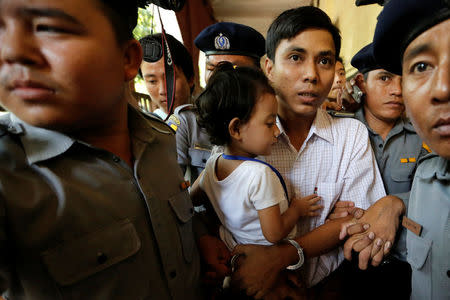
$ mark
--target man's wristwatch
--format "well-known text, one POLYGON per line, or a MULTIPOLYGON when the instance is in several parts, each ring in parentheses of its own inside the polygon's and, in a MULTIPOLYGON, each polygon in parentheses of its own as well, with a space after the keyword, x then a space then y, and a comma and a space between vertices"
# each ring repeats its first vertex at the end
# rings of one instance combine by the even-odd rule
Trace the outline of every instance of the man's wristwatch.
POLYGON ((286 239, 286 241, 290 243, 292 245, 297 249, 298 257, 299 255, 299 260, 295 265, 291 265, 286 268, 286 269, 291 270, 296 270, 300 268, 304 263, 304 257, 303 250, 298 243, 294 240, 290 239, 286 239))

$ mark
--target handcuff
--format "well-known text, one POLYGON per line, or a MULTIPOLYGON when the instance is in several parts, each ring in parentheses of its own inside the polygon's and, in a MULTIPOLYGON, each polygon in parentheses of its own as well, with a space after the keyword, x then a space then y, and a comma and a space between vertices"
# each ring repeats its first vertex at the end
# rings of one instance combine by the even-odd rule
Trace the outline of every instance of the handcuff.
MULTIPOLYGON (((296 270, 300 268, 304 263, 304 256, 303 249, 295 240, 291 239, 286 239, 284 240, 290 243, 290 244, 296 248, 299 259, 297 263, 293 265, 290 265, 285 268, 288 270, 296 270)), ((236 254, 232 256, 231 261, 230 259, 231 272, 234 272, 236 260, 239 258, 240 254, 236 254)))
POLYGON ((304 263, 304 256, 303 249, 295 240, 291 239, 286 239, 286 241, 296 248, 299 259, 297 263, 286 267, 287 270, 296 270, 300 268, 304 263))

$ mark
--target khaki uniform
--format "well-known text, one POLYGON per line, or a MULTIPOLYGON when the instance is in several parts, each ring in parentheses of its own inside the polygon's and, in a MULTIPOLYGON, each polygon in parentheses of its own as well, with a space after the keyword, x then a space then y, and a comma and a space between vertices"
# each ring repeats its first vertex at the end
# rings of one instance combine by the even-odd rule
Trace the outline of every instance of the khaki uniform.
POLYGON ((0 290, 9 299, 202 299, 200 288, 200 267, 199 256, 194 240, 192 227, 193 207, 186 189, 180 185, 184 180, 177 164, 174 139, 171 130, 160 121, 146 119, 134 109, 129 109, 129 123, 134 161, 133 169, 112 153, 91 146, 60 133, 30 126, 11 115, 7 115, 0 120, 0 239, 0 290))

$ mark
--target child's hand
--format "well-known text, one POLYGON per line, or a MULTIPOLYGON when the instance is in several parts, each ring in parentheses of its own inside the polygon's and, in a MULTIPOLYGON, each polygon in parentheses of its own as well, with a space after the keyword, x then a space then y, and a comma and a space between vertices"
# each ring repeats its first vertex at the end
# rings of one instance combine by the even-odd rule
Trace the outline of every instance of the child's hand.
POLYGON ((291 206, 295 206, 298 211, 300 212, 300 216, 304 217, 308 216, 311 217, 318 216, 320 215, 320 211, 325 206, 317 204, 320 199, 321 201, 321 197, 316 195, 317 194, 313 194, 302 198, 293 198, 291 202, 291 206))

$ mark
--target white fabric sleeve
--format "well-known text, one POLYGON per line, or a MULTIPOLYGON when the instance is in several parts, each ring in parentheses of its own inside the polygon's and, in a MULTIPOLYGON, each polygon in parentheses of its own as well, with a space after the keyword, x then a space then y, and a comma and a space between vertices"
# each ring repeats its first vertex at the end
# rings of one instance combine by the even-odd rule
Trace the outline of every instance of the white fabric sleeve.
POLYGON ((275 205, 280 203, 286 197, 284 190, 280 181, 276 174, 268 167, 263 164, 260 168, 255 168, 255 172, 249 188, 249 194, 250 200, 253 204, 256 209, 259 210, 267 208, 275 205))

